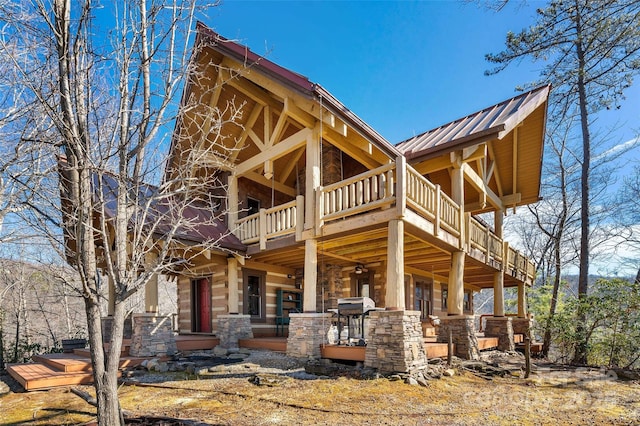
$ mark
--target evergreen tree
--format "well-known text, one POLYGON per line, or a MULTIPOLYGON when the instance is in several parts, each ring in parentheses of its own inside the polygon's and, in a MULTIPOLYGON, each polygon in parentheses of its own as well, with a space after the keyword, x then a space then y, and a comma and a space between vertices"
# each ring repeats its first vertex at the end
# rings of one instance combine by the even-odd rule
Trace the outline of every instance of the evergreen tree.
MULTIPOLYGON (((537 23, 516 34, 511 32, 507 34, 505 51, 495 54, 488 54, 485 58, 497 66, 489 74, 498 73, 512 63, 527 59, 546 63, 541 72, 541 82, 553 84, 554 88, 550 103, 550 117, 555 120, 565 120, 576 116, 582 143, 581 170, 581 226, 579 272, 579 298, 585 298, 588 294, 590 215, 590 181, 592 146, 592 115, 602 109, 619 108, 625 91, 632 83, 633 78, 640 69, 640 3, 635 0, 556 0, 537 10, 537 23)), ((581 337, 572 362, 579 364, 587 364, 586 331, 584 327, 585 313, 580 311, 576 332, 581 337)))

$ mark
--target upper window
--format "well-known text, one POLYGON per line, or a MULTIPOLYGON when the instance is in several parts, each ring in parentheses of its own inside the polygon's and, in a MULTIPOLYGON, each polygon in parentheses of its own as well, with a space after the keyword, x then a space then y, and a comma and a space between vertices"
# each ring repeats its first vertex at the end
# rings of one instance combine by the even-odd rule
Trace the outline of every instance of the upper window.
POLYGON ((255 199, 251 198, 247 198, 247 205, 248 211, 247 215, 252 215, 259 212, 260 208, 260 200, 255 199))

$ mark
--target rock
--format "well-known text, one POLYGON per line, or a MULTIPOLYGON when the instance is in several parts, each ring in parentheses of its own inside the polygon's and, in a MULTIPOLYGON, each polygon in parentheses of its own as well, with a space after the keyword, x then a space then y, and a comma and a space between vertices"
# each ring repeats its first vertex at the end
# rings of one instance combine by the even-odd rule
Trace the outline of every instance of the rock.
POLYGON ((148 371, 154 371, 156 368, 159 362, 159 359, 155 358, 153 358, 147 361, 149 362, 146 363, 146 367, 148 371))
POLYGON ((149 361, 148 359, 144 359, 141 363, 140 366, 146 368, 147 368, 148 363, 149 361))
POLYGON ((422 377, 417 379, 417 383, 421 386, 426 387, 428 387, 428 380, 424 377, 422 377))
POLYGON ((401 377, 399 375, 395 374, 390 376, 389 375, 389 380, 392 381, 396 381, 401 380, 401 377))
POLYGON ((246 354, 237 352, 238 353, 232 353, 230 352, 228 356, 229 359, 244 359, 248 357, 250 355, 246 354))
POLYGON ((162 373, 164 373, 168 372, 169 368, 168 363, 164 362, 158 362, 158 363, 155 368, 155 371, 162 373))
POLYGON ((213 350, 214 355, 217 356, 225 356, 228 354, 228 350, 219 346, 216 346, 213 350))
POLYGON ((438 365, 443 363, 443 362, 442 358, 432 358, 428 359, 428 364, 434 365, 438 365))
POLYGON ((265 374, 256 374, 249 378, 249 382, 259 386, 268 386, 272 387, 281 385, 288 380, 290 380, 289 378, 273 374, 263 373, 265 374))
POLYGON ((447 369, 442 372, 443 376, 447 377, 451 377, 455 375, 455 370, 453 369, 447 369))
POLYGON ((210 371, 210 369, 206 367, 202 367, 204 368, 198 368, 194 370, 194 374, 198 376, 200 376, 208 374, 210 371))
POLYGON ((405 381, 406 384, 413 385, 418 385, 418 381, 414 378, 410 376, 405 381))

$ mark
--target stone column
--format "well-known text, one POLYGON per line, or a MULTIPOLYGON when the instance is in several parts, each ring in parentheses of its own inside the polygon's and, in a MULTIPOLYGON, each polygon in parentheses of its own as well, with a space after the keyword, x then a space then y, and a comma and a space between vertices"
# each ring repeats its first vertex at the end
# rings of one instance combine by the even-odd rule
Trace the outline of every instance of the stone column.
POLYGON ((513 330, 514 334, 522 334, 526 336, 529 332, 532 326, 532 320, 529 318, 513 318, 513 330))
POLYGON ((485 333, 485 337, 498 337, 498 350, 505 351, 515 351, 514 336, 514 332, 511 317, 495 317, 493 318, 487 318, 486 322, 485 333))
POLYGON ((253 334, 251 324, 251 315, 230 314, 228 315, 217 315, 217 335, 220 339, 219 346, 226 349, 235 349, 239 348, 239 339, 249 339, 253 338, 253 334))
POLYGON ((473 316, 467 315, 455 315, 441 318, 437 339, 438 343, 448 343, 449 333, 451 331, 453 344, 455 345, 455 355, 461 358, 475 360, 479 359, 479 350, 478 341, 476 335, 475 321, 473 316))
POLYGON ((419 311, 394 310, 396 311, 374 311, 369 314, 368 323, 368 341, 365 352, 365 366, 376 369, 383 374, 400 372, 412 374, 427 367, 427 359, 423 341, 421 324, 419 311))
POLYGON ((326 313, 290 313, 289 333, 287 343, 287 355, 296 358, 312 358, 319 359, 321 355, 320 345, 326 342, 327 333, 331 324, 331 320, 332 314, 326 313))
POLYGON ((133 328, 133 332, 131 340, 130 355, 142 357, 170 356, 176 353, 177 349, 175 338, 172 325, 172 315, 166 315, 146 314, 132 314, 133 328))

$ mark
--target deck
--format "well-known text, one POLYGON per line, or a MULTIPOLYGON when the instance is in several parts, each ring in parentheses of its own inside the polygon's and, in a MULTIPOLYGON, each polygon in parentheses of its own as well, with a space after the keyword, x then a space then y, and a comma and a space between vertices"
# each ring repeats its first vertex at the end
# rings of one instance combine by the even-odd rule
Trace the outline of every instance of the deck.
MULTIPOLYGON (((323 252, 335 262, 347 259, 357 259, 364 264, 377 261, 380 254, 375 250, 363 250, 354 255, 351 238, 355 238, 355 243, 367 248, 379 241, 375 248, 386 247, 387 239, 386 223, 401 216, 405 223, 405 258, 422 258, 422 262, 408 265, 427 271, 442 267, 441 275, 450 267, 448 256, 442 261, 443 253, 463 248, 473 263, 464 274, 472 279, 479 267, 485 271, 472 282, 478 286, 493 286, 493 272, 505 270, 505 285, 512 286, 520 282, 531 285, 535 276, 535 264, 499 237, 486 225, 467 214, 445 193, 410 166, 402 163, 390 163, 341 181, 317 189, 318 212, 315 225, 318 233, 322 228, 323 252), (394 182, 405 182, 397 187, 394 182)), ((291 267, 300 267, 300 250, 296 247, 302 242, 305 202, 304 196, 299 196, 294 200, 239 219, 235 224, 238 238, 249 247, 249 253, 264 262, 291 267)))
MULTIPOLYGON (((65 353, 38 355, 33 357, 34 362, 25 364, 14 364, 7 366, 8 373, 22 385, 26 391, 49 389, 56 387, 93 383, 90 355, 89 349, 74 349, 73 353, 65 353)), ((184 352, 213 349, 220 341, 216 337, 208 335, 180 335, 176 337, 178 351, 184 352)), ((364 362, 366 347, 327 345, 321 349, 323 357, 336 360, 355 361, 364 362)), ((286 353, 287 337, 262 337, 250 339, 241 339, 238 344, 241 348, 269 350, 286 353)), ((448 356, 448 343, 440 343, 435 341, 435 336, 424 338, 424 346, 427 358, 442 358, 448 356)), ((128 356, 129 342, 125 340, 123 344, 123 354, 120 360, 120 369, 131 368, 141 364, 146 358, 128 356)), ((497 338, 485 337, 478 337, 479 350, 495 348, 498 343, 497 338)))

